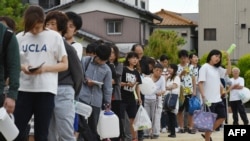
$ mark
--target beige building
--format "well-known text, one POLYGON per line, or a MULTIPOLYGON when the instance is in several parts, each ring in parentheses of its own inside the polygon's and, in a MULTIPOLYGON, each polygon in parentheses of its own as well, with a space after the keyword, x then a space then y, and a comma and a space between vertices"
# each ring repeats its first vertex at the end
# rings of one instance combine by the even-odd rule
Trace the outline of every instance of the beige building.
POLYGON ((198 33, 199 57, 213 49, 226 50, 229 48, 232 43, 235 43, 237 47, 235 51, 231 55, 231 59, 236 60, 243 55, 250 53, 250 0, 199 0, 199 18, 198 33))

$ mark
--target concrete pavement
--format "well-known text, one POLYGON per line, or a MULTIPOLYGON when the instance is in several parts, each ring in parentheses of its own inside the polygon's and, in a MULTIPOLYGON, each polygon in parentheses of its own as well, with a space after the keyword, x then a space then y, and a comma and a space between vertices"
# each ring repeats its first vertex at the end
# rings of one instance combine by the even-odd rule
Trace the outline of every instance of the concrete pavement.
MULTIPOLYGON (((168 133, 161 133, 160 137, 157 139, 144 139, 144 141, 154 141, 152 140, 159 141, 204 141, 204 140, 201 135, 204 132, 196 132, 196 134, 182 133, 182 134, 180 133, 176 133, 176 138, 171 138, 167 137, 168 135, 168 133)), ((223 128, 221 128, 220 131, 214 131, 211 136, 213 140, 214 141, 224 141, 223 128)), ((229 113, 228 124, 232 125, 232 115, 233 114, 229 113)), ((249 121, 250 119, 250 113, 247 114, 249 121)), ((242 124, 242 122, 240 116, 239 117, 240 124, 242 124)))

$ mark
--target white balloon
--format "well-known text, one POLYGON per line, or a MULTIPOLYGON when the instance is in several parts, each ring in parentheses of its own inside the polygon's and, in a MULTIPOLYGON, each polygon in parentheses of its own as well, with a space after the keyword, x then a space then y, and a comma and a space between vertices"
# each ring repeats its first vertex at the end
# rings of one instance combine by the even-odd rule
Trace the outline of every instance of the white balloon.
POLYGON ((248 102, 250 99, 250 90, 248 88, 244 87, 243 87, 239 93, 241 101, 243 102, 241 103, 245 103, 248 102))
POLYGON ((156 90, 157 89, 155 84, 151 78, 149 77, 146 77, 142 78, 142 84, 138 85, 140 86, 141 93, 144 95, 148 95, 155 94, 156 90))

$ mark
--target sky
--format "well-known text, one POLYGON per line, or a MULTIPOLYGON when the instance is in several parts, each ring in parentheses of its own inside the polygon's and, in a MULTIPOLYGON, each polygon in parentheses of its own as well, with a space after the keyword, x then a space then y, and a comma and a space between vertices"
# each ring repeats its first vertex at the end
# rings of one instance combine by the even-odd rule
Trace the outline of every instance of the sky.
POLYGON ((149 0, 149 11, 153 13, 161 10, 162 9, 178 13, 198 13, 198 1, 200 0, 149 0))

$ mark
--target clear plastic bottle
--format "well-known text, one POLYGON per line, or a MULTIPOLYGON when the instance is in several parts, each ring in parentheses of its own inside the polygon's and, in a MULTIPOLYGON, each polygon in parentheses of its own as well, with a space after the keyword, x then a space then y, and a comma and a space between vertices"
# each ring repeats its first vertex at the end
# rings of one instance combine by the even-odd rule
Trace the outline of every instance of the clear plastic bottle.
POLYGON ((231 44, 231 45, 227 51, 228 54, 231 54, 234 50, 236 47, 236 45, 235 44, 231 44))
POLYGON ((76 113, 85 117, 86 119, 91 115, 92 111, 92 107, 88 105, 78 101, 74 100, 75 110, 76 113))

